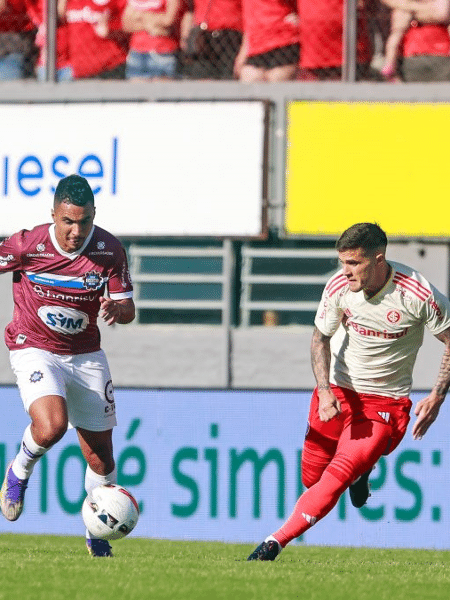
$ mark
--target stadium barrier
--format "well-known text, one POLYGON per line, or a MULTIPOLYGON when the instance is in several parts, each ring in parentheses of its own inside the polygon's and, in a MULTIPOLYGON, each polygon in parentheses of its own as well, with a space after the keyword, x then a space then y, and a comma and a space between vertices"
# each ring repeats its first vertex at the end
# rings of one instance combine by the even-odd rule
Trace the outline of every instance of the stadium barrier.
MULTIPOLYGON (((215 540, 227 542, 257 542, 276 529, 287 518, 302 488, 299 464, 310 396, 308 391, 280 391, 155 390, 121 389, 115 391, 119 426, 113 431, 119 483, 130 489, 140 503, 142 514, 133 536, 170 539, 215 540)), ((352 507, 346 493, 328 516, 295 543, 320 545, 450 549, 450 542, 447 535, 449 483, 445 475, 450 467, 448 422, 450 406, 444 404, 438 419, 421 442, 411 440, 411 424, 402 444, 389 456, 381 459, 372 475, 372 497, 360 511, 352 507)), ((70 431, 36 466, 27 492, 24 513, 17 522, 0 521, 1 532, 84 535, 80 512, 84 496, 84 464, 74 431, 70 431)), ((16 388, 4 387, 2 393, 4 410, 0 434, 0 467, 2 471, 14 454, 27 420, 16 388)), ((415 402, 427 393, 414 392, 411 399, 415 402)))

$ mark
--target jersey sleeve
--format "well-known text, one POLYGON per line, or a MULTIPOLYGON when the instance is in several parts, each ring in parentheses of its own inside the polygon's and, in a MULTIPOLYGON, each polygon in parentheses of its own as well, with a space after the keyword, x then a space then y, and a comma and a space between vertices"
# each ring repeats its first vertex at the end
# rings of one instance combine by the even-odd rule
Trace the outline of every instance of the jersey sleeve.
POLYGON ((344 311, 340 304, 341 292, 342 287, 339 275, 331 279, 325 287, 319 304, 314 323, 321 333, 327 336, 332 337, 339 327, 342 321, 344 315, 344 311))
POLYGON ((431 285, 430 284, 431 293, 424 305, 423 309, 426 326, 432 334, 436 335, 448 328, 450 328, 450 302, 447 297, 431 285))
POLYGON ((22 265, 22 252, 25 230, 20 231, 0 242, 0 273, 20 270, 22 265))
POLYGON ((108 282, 108 289, 109 295, 112 299, 117 300, 133 297, 133 287, 129 270, 126 253, 123 247, 119 244, 115 253, 116 260, 110 270, 108 282))

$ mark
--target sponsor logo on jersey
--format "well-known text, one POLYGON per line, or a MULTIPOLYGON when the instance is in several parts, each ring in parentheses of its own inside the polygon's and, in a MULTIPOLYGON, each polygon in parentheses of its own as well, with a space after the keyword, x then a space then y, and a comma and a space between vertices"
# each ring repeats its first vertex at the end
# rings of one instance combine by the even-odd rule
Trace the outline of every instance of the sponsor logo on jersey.
POLYGON ((71 308, 58 306, 41 306, 38 311, 38 315, 47 327, 53 331, 64 334, 73 335, 77 334, 85 330, 89 323, 89 318, 86 313, 71 308))
POLYGON ((391 324, 396 324, 400 322, 402 318, 402 317, 401 313, 397 310, 396 309, 392 309, 387 312, 386 317, 387 322, 391 324))
POLYGON ((45 244, 41 243, 39 243, 36 247, 36 251, 39 252, 44 252, 45 248, 45 244))
POLYGON ((114 390, 112 382, 112 380, 108 380, 105 387, 105 395, 107 402, 112 403, 114 403, 114 390))
POLYGON ((408 327, 395 332, 390 332, 386 330, 378 331, 373 329, 367 328, 351 320, 348 320, 345 326, 352 327, 354 331, 361 335, 365 336, 374 337, 385 339, 397 339, 402 337, 406 335, 409 329, 408 327))
POLYGON ((438 320, 442 321, 444 317, 444 316, 440 308, 434 299, 430 297, 429 300, 428 299, 430 305, 436 313, 438 320))
POLYGON ((303 513, 302 511, 302 515, 305 520, 312 526, 317 522, 317 518, 306 513, 303 513))
POLYGON ((385 420, 387 422, 389 422, 390 417, 390 413, 388 412, 378 412, 379 416, 385 420))
POLYGON ((103 279, 101 276, 101 274, 96 271, 90 271, 83 276, 83 285, 85 289, 92 290, 96 290, 100 288, 103 284, 103 279))
POLYGON ((9 262, 11 262, 14 258, 14 256, 10 254, 6 256, 0 256, 0 266, 7 266, 9 262))
POLYGON ((28 271, 27 270, 26 275, 33 284, 38 284, 50 287, 64 288, 81 290, 92 289, 98 289, 93 285, 97 285, 99 287, 108 281, 107 277, 102 278, 96 271, 89 272, 82 276, 77 277, 65 275, 60 275, 49 273, 36 273, 28 271), (87 280, 89 287, 85 285, 87 280))
POLYGON ((32 373, 31 374, 29 379, 31 383, 36 383, 42 380, 44 376, 42 372, 40 371, 35 371, 32 373))
POLYGON ((99 250, 103 250, 105 247, 105 242, 103 241, 98 241, 97 244, 97 249, 99 250))

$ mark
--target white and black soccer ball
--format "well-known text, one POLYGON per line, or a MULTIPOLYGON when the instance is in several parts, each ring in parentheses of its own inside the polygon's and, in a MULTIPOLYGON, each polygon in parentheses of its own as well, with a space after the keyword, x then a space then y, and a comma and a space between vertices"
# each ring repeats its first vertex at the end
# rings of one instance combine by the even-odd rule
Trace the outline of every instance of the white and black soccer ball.
POLYGON ((91 497, 87 497, 84 501, 82 507, 82 517, 85 525, 90 532, 92 534, 98 538, 108 540, 115 540, 123 538, 131 532, 137 524, 139 516, 139 509, 137 501, 130 492, 121 486, 114 484, 106 484, 94 488, 91 493, 91 497))

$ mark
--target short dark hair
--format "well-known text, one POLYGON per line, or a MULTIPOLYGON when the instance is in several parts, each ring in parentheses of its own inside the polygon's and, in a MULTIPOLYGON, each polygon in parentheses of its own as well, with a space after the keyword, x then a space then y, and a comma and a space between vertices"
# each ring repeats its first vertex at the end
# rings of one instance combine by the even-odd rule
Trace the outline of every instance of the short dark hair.
POLYGON ((386 248, 388 242, 386 234, 377 223, 368 223, 364 222, 355 224, 343 232, 336 243, 336 248, 338 252, 353 249, 361 248, 366 252, 370 253, 380 248, 386 248))
POLYGON ((64 202, 78 206, 84 206, 90 203, 95 204, 94 199, 94 194, 86 178, 76 174, 72 174, 60 180, 56 188, 54 198, 54 203, 57 204, 64 202))

